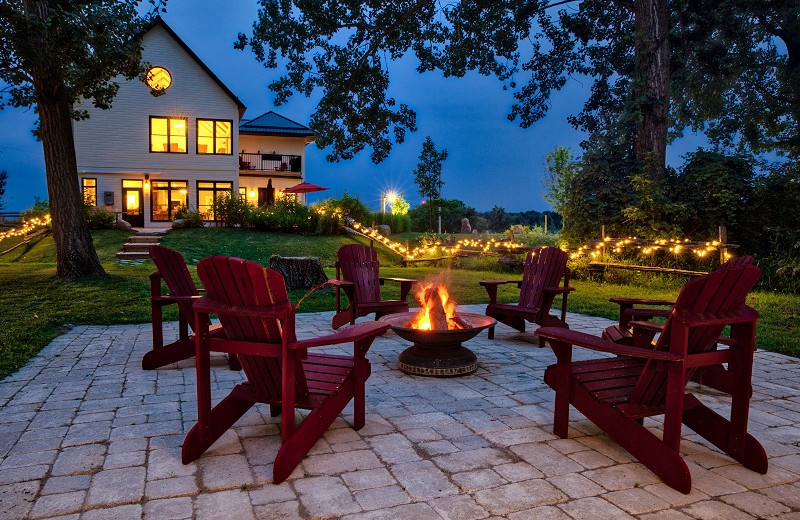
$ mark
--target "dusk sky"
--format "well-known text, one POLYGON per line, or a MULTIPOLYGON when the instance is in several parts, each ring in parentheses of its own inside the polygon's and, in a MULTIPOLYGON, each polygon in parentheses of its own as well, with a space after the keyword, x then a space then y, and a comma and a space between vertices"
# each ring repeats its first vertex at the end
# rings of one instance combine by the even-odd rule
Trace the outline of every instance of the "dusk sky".
MULTIPOLYGON (((415 59, 409 57, 390 65, 391 84, 390 93, 398 102, 406 103, 417 112, 418 131, 407 135, 406 142, 394 148, 389 158, 378 166, 372 163, 367 149, 350 162, 328 163, 325 159, 326 152, 312 144, 307 147, 306 181, 330 187, 329 191, 309 195, 309 201, 340 195, 345 191, 360 198, 375 210, 379 209, 381 191, 397 190, 415 207, 421 202, 412 172, 417 163, 423 140, 430 134, 438 149, 446 148, 450 156, 443 166, 443 198, 459 199, 483 212, 499 205, 509 211, 542 210, 551 209, 543 197, 544 156, 558 145, 570 147, 577 153, 584 134, 573 129, 566 121, 568 115, 580 111, 590 84, 587 80, 574 80, 551 99, 552 107, 546 118, 527 129, 507 120, 512 101, 511 92, 502 90, 502 82, 475 74, 462 78, 445 79, 436 71, 419 75, 414 69, 415 59)), ((307 125, 317 99, 296 95, 285 105, 276 108, 267 84, 279 75, 280 70, 268 70, 256 61, 251 52, 234 50, 232 45, 238 32, 249 33, 257 12, 257 5, 251 1, 219 2, 204 0, 170 0, 163 18, 186 43, 247 107, 244 119, 250 119, 270 110, 307 125)), ((5 210, 20 210, 30 206, 36 196, 47 199, 42 147, 31 135, 35 119, 33 112, 8 107, 0 113, 0 125, 4 138, 0 145, 0 168, 9 172, 5 210)), ((681 155, 694 150, 701 139, 691 136, 674 143, 668 150, 668 162, 677 166, 681 155)))

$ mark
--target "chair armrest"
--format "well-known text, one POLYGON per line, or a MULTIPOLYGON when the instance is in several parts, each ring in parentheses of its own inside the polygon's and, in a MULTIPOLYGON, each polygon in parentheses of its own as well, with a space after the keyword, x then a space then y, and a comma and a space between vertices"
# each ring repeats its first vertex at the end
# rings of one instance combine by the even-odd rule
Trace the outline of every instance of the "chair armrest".
POLYGON ((342 280, 336 279, 329 279, 326 283, 336 288, 343 288, 346 286, 354 286, 354 283, 349 281, 342 280))
POLYGON ((199 313, 212 314, 218 315, 233 314, 244 317, 263 318, 281 319, 294 314, 294 308, 288 301, 277 304, 262 306, 244 307, 227 305, 219 303, 206 296, 202 296, 195 301, 193 306, 195 311, 199 313))
POLYGON ((374 337, 385 332, 391 328, 390 324, 378 321, 364 322, 348 326, 335 333, 330 335, 302 340, 291 343, 289 348, 294 349, 304 349, 314 347, 354 342, 374 337))
POLYGON ((483 286, 487 291, 490 301, 489 303, 492 304, 496 303, 497 299, 497 289, 499 285, 508 284, 515 284, 520 288, 522 281, 512 280, 484 280, 479 282, 479 285, 483 286))
POLYGON ((668 361, 678 361, 683 358, 677 353, 657 351, 651 349, 639 348, 618 344, 605 340, 601 338, 577 331, 556 327, 542 327, 533 332, 542 338, 555 342, 577 346, 597 351, 638 358, 668 361))
POLYGON ((567 294, 575 290, 574 286, 568 286, 564 287, 560 286, 558 287, 554 287, 544 288, 543 290, 547 292, 561 294, 567 294))
POLYGON ((385 282, 385 281, 401 283, 413 283, 411 284, 418 282, 418 280, 414 279, 399 278, 387 277, 381 277, 379 279, 381 283, 385 282))
POLYGON ((668 317, 672 311, 672 309, 663 309, 641 308, 631 308, 629 309, 624 309, 622 312, 631 318, 640 320, 647 319, 651 319, 655 317, 668 317))
POLYGON ((521 284, 521 280, 484 280, 479 282, 479 285, 486 287, 489 286, 493 286, 505 284, 521 284))
POLYGON ((659 305, 674 306, 675 301, 665 300, 648 299, 632 298, 616 297, 614 298, 610 298, 609 301, 615 303, 622 305, 659 305))
POLYGON ((385 281, 395 282, 400 284, 400 300, 405 301, 413 285, 419 281, 415 279, 397 278, 388 277, 386 278, 379 278, 379 282, 382 286, 385 281))

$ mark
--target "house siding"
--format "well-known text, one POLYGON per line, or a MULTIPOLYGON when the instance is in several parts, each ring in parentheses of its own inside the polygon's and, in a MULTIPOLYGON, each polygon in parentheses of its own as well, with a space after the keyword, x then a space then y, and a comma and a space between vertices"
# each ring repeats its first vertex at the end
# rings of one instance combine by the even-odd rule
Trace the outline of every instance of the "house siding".
MULTIPOLYGON (((98 204, 102 205, 104 191, 115 192, 113 210, 121 211, 121 179, 143 180, 146 173, 150 180, 186 180, 189 185, 189 206, 195 207, 197 198, 196 181, 228 181, 233 183, 235 191, 238 187, 238 139, 239 107, 225 92, 161 26, 156 25, 143 38, 143 60, 151 64, 165 67, 172 74, 172 83, 163 96, 154 97, 144 83, 137 79, 126 81, 123 77, 111 110, 100 110, 85 102, 80 108, 88 111, 90 119, 73 122, 79 177, 98 177, 98 204), (188 119, 187 136, 187 153, 150 153, 150 116, 184 117, 188 119), (232 155, 197 155, 196 150, 197 118, 229 120, 233 122, 232 155)), ((150 222, 149 190, 145 189, 145 226, 150 222)))

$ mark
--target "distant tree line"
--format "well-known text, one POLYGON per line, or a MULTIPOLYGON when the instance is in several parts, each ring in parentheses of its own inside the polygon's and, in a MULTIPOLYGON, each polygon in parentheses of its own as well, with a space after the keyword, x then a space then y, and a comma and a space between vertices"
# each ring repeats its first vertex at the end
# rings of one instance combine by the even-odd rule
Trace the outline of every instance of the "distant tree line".
POLYGON ((543 228, 545 215, 548 215, 548 232, 557 232, 561 227, 561 216, 552 211, 541 212, 533 210, 521 212, 508 212, 502 207, 495 206, 490 211, 480 212, 473 207, 466 205, 463 201, 455 199, 443 199, 440 201, 436 201, 413 208, 408 213, 411 220, 411 230, 416 231, 430 231, 439 226, 437 221, 432 228, 429 220, 430 208, 441 206, 442 231, 448 233, 459 233, 461 229, 461 222, 463 218, 469 219, 471 228, 479 231, 502 232, 506 231, 513 225, 518 225, 543 228))

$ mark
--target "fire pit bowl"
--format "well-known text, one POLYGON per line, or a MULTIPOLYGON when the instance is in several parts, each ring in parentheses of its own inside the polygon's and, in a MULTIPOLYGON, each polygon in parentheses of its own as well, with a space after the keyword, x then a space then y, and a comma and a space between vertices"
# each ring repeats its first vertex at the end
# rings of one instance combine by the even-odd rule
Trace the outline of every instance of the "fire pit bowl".
POLYGON ((400 337, 415 343, 400 354, 398 360, 399 368, 404 372, 418 375, 440 377, 448 377, 465 375, 474 372, 478 367, 477 356, 469 349, 460 344, 472 338, 481 331, 496 324, 496 319, 483 315, 460 312, 456 314, 472 326, 462 329, 425 330, 411 328, 406 325, 416 316, 416 312, 391 314, 381 317, 379 321, 388 322, 400 337))

